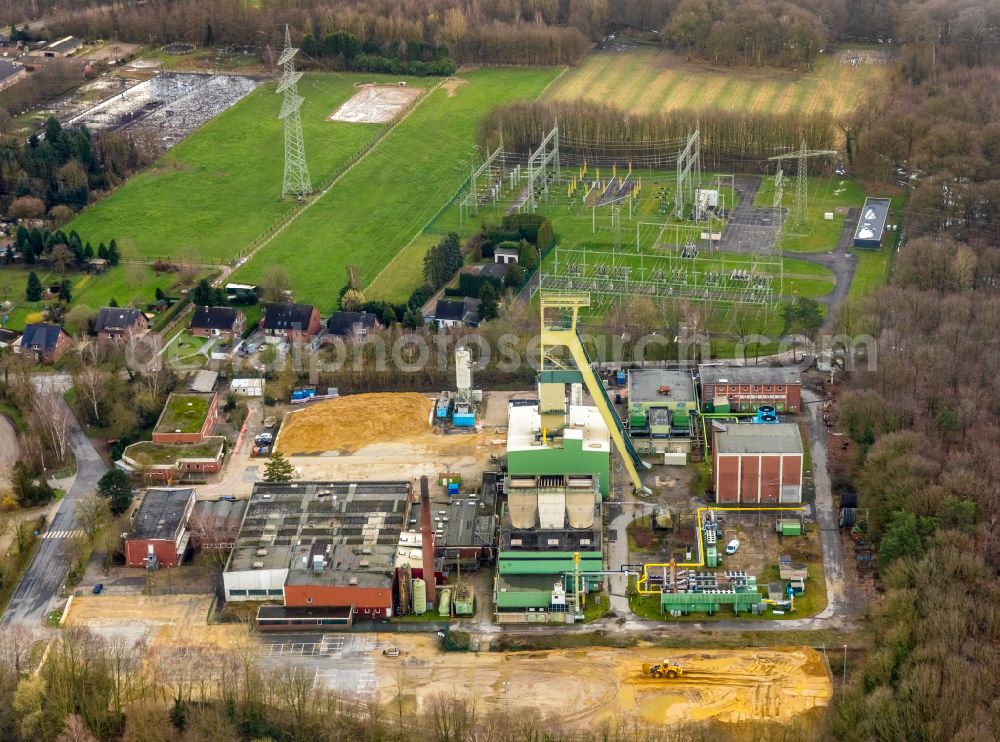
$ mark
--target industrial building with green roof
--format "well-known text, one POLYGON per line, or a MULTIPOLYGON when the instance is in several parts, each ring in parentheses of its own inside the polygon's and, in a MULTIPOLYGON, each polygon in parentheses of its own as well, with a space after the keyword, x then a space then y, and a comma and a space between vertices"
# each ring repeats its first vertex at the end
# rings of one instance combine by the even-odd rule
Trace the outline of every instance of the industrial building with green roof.
POLYGON ((507 452, 507 467, 510 475, 592 475, 597 480, 602 496, 607 497, 609 491, 610 469, 610 434, 596 407, 569 406, 567 423, 560 429, 547 430, 543 427, 538 405, 528 406, 511 406, 509 410, 507 452))

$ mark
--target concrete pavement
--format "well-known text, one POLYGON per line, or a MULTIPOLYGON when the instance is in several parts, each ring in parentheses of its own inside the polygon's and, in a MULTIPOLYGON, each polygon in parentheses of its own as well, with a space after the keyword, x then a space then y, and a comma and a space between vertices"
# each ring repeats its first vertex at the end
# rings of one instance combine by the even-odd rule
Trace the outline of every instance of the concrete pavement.
POLYGON ((807 410, 812 472, 815 490, 815 506, 817 522, 820 529, 822 554, 827 591, 827 606, 816 618, 820 620, 835 618, 847 618, 849 613, 846 601, 844 573, 839 526, 839 514, 834 507, 831 482, 829 475, 826 440, 827 432, 822 417, 821 399, 814 391, 803 388, 803 407, 807 410))
MULTIPOLYGON (((18 586, 0 622, 5 625, 21 625, 31 628, 39 627, 56 604, 59 593, 68 572, 68 567, 64 552, 67 542, 65 538, 42 539, 33 561, 18 586)), ((48 531, 70 531, 76 528, 75 502, 94 491, 101 476, 108 470, 62 397, 71 384, 69 375, 35 376, 32 381, 40 389, 47 386, 58 396, 59 402, 69 414, 70 424, 69 442, 76 459, 77 474, 72 486, 66 494, 47 527, 48 531)))

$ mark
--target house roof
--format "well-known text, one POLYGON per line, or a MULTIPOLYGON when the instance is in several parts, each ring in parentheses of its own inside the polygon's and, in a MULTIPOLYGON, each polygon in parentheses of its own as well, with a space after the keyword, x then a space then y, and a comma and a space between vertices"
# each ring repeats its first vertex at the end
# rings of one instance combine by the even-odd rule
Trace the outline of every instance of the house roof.
POLYGON ((61 53, 67 53, 75 50, 81 47, 83 43, 80 39, 72 36, 68 36, 53 42, 44 47, 44 51, 53 51, 61 53))
POLYGON ((372 314, 365 312, 358 312, 338 311, 333 313, 327 322, 327 329, 331 334, 340 335, 344 335, 364 329, 374 329, 378 324, 376 317, 372 314))
POLYGON ((0 59, 0 81, 5 80, 14 76, 21 72, 23 68, 6 60, 0 59))
POLYGON ((794 367, 742 366, 714 366, 700 365, 699 370, 700 380, 702 384, 726 383, 731 384, 768 384, 801 385, 801 374, 799 369, 794 367))
POLYGON ((231 330, 239 315, 239 311, 231 307, 218 307, 198 306, 195 311, 190 324, 191 328, 211 330, 231 330))
POLYGON ((189 488, 157 488, 147 490, 136 512, 132 522, 132 529, 128 536, 129 539, 162 539, 173 540, 182 523, 183 515, 189 501, 193 496, 193 490, 189 488))
POLYGON ((502 280, 505 276, 509 266, 507 264, 499 263, 490 263, 483 265, 478 274, 484 276, 490 276, 502 280))
POLYGON ((44 352, 49 352, 55 350, 60 335, 64 333, 60 325, 39 323, 26 325, 22 334, 21 343, 21 348, 28 349, 38 347, 44 352))
POLYGON ((314 307, 309 305, 286 303, 272 303, 265 307, 262 327, 267 330, 304 330, 309 327, 314 307))
POLYGON ((671 403, 683 404, 695 401, 694 384, 690 371, 681 369, 669 369, 647 368, 645 369, 632 369, 628 372, 629 402, 633 404, 646 403, 671 403), (662 388, 670 391, 660 392, 662 388))
POLYGON ((516 257, 520 254, 517 248, 513 248, 497 247, 494 251, 494 255, 507 256, 511 256, 516 257))
POLYGON ((715 436, 717 452, 721 454, 786 454, 803 453, 803 448, 800 430, 796 423, 761 424, 741 423, 739 424, 722 426, 715 436))
POLYGON ((110 330, 126 330, 132 328, 142 315, 141 311, 135 308, 105 307, 100 310, 94 324, 94 329, 95 333, 110 330))
POLYGON ((460 321, 469 324, 476 324, 479 320, 479 300, 467 297, 460 301, 442 299, 437 302, 434 313, 433 319, 444 321, 460 321))

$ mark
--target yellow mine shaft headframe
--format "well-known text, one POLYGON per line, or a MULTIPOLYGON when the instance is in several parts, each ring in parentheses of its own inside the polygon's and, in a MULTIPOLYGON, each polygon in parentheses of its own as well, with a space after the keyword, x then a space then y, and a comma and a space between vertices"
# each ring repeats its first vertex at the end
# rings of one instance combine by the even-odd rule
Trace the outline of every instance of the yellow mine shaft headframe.
POLYGON ((603 384, 594 372, 591 360, 579 336, 577 328, 580 308, 590 307, 590 299, 588 294, 562 294, 542 293, 540 297, 540 348, 541 362, 539 380, 541 385, 561 385, 565 394, 565 384, 580 381, 585 384, 609 431, 612 441, 622 457, 626 469, 636 491, 649 492, 642 483, 639 473, 639 466, 647 470, 650 466, 641 459, 614 407, 603 384), (558 314, 558 318, 547 317, 547 310, 552 314, 558 314), (569 359, 564 356, 563 349, 568 351, 569 359))

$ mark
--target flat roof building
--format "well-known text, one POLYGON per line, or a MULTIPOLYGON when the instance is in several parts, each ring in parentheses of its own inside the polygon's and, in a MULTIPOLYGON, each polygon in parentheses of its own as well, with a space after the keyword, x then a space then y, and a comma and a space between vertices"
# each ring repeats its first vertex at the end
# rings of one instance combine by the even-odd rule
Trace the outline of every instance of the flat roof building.
POLYGON ((169 395, 152 434, 152 440, 156 443, 186 443, 191 444, 200 443, 210 436, 218 417, 218 400, 215 392, 205 393, 190 392, 186 393, 175 392, 169 395))
POLYGON ((628 372, 629 434, 634 438, 643 438, 659 442, 659 446, 651 446, 657 450, 667 450, 666 441, 670 439, 690 439, 690 414, 698 409, 694 381, 690 371, 677 369, 633 369, 628 372))
MULTIPOLYGON (((497 620, 502 621, 543 620, 564 621, 572 603, 573 587, 566 574, 574 569, 574 554, 580 553, 582 572, 600 572, 603 568, 602 541, 601 495, 596 478, 589 475, 536 476, 510 475, 507 485, 508 503, 503 512, 494 593, 497 620)), ((583 578, 582 589, 597 589, 604 580, 599 575, 583 578)))
POLYGON ((881 245, 891 205, 890 199, 882 198, 866 198, 860 214, 854 236, 854 246, 860 248, 879 248, 881 245))
POLYGON ((763 424, 745 423, 726 425, 714 423, 712 427, 713 449, 713 483, 718 503, 787 504, 801 503, 803 475, 803 443, 798 425, 793 423, 763 424))
POLYGON ((392 616, 395 553, 408 516, 412 490, 410 482, 304 482, 255 484, 236 542, 222 578, 227 600, 283 599, 285 607, 351 608, 353 616, 392 616))
POLYGON ((753 412, 763 406, 774 407, 777 413, 798 413, 801 409, 801 374, 799 369, 794 367, 748 366, 726 366, 700 365, 699 372, 702 407, 704 411, 721 413, 736 412, 753 412))
POLYGON ((195 494, 192 488, 153 488, 146 491, 134 515, 130 532, 125 536, 125 557, 127 566, 154 568, 158 566, 170 567, 179 565, 183 560, 190 536, 187 526, 195 503, 195 494))
POLYGON ((603 496, 607 496, 610 476, 610 434, 597 407, 569 405, 568 423, 560 430, 543 429, 538 403, 529 405, 510 405, 508 415, 507 461, 509 475, 593 475, 603 496))

